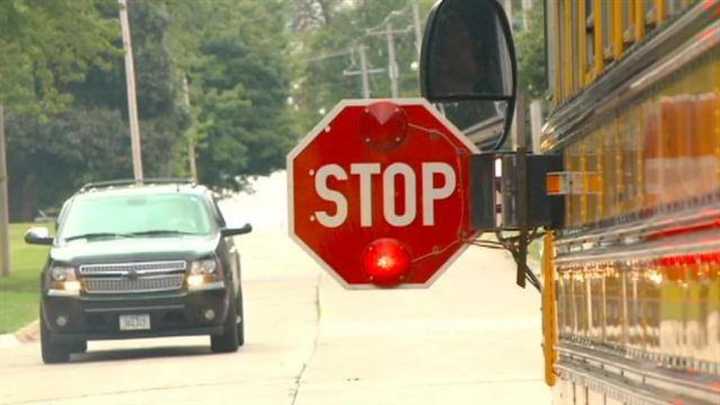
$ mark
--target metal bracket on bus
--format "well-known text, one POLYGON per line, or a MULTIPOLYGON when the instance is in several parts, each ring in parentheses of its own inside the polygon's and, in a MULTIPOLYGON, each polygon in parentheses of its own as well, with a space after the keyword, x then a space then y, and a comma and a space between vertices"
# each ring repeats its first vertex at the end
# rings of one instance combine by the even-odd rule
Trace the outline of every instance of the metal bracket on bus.
POLYGON ((556 229, 563 225, 564 213, 564 197, 548 193, 546 177, 548 173, 563 172, 563 158, 558 155, 533 155, 522 151, 512 152, 497 152, 477 154, 471 157, 471 213, 473 228, 478 231, 495 233, 497 240, 479 240, 472 243, 478 246, 505 249, 510 252, 518 266, 517 284, 524 288, 526 279, 541 291, 541 283, 527 265, 527 250, 530 242, 544 234, 543 230, 556 229))

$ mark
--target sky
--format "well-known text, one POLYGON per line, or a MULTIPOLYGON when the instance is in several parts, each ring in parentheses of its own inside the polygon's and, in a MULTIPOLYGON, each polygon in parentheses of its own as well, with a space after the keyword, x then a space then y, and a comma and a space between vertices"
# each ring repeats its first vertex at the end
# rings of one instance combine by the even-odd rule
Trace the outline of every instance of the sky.
POLYGON ((287 175, 285 171, 278 171, 268 176, 259 177, 251 181, 251 192, 243 192, 220 203, 221 208, 229 226, 234 227, 239 227, 249 222, 256 231, 277 230, 282 229, 287 231, 287 175))

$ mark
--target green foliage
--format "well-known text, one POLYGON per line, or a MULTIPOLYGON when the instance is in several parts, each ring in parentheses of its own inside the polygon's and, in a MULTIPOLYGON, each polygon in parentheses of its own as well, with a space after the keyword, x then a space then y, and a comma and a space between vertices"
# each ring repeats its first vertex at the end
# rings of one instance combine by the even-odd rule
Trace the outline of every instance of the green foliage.
MULTIPOLYGON (((292 11, 287 0, 128 0, 134 57, 145 177, 188 175, 187 142, 197 144, 200 180, 217 188, 241 189, 246 176, 266 174, 284 166, 285 155, 298 136, 288 106, 292 69, 290 61, 292 11), (183 79, 188 79, 189 88, 186 94, 183 79)), ((6 106, 11 208, 13 218, 31 218, 38 208, 56 207, 85 181, 132 177, 124 64, 117 0, 75 0, 71 1, 7 0, 0 2, 0 102, 6 106)), ((345 4, 339 0, 307 0, 324 4, 317 10, 330 10, 345 4)))
POLYGON ((284 158, 295 138, 291 132, 286 101, 289 94, 289 71, 285 53, 289 36, 280 23, 287 20, 287 10, 284 1, 274 0, 259 2, 248 0, 218 0, 213 2, 183 3, 172 3, 177 25, 186 31, 177 40, 176 45, 179 49, 180 63, 185 65, 190 82, 193 121, 187 138, 199 144, 199 174, 202 182, 220 188, 239 189, 246 176, 267 174, 284 166, 284 158))
POLYGON ((31 224, 19 223, 10 225, 10 236, 11 276, 0 278, 0 334, 14 331, 30 322, 38 316, 38 303, 40 296, 40 273, 47 257, 48 248, 41 246, 33 246, 25 244, 23 240, 24 233, 30 226, 43 224, 31 224))
MULTIPOLYGON (((354 46, 367 46, 368 63, 370 67, 387 69, 388 61, 386 36, 382 35, 368 35, 368 29, 383 30, 385 21, 390 21, 394 30, 406 30, 394 36, 400 77, 400 97, 415 97, 419 96, 418 72, 410 67, 418 59, 412 22, 412 13, 407 0, 364 0, 342 6, 337 2, 328 6, 328 18, 320 19, 314 27, 297 35, 293 48, 294 88, 292 96, 296 104, 294 118, 298 132, 304 133, 312 128, 323 116, 323 112, 328 111, 343 98, 362 98, 361 76, 349 76, 342 74, 346 70, 360 70, 359 53, 334 54, 338 51, 346 51, 354 46), (402 12, 386 19, 395 10, 402 12)), ((389 76, 386 72, 370 75, 371 98, 391 97, 389 76)), ((433 1, 421 1, 420 13, 422 25, 433 1)))
POLYGON ((7 118, 8 148, 10 152, 8 161, 10 177, 10 199, 11 207, 15 208, 14 216, 33 217, 35 209, 60 205, 61 201, 85 182, 105 178, 127 177, 126 173, 130 168, 129 154, 117 152, 129 149, 129 139, 126 126, 119 113, 103 109, 75 108, 66 112, 53 115, 51 120, 43 121, 26 114, 8 113, 7 118), (35 202, 29 207, 27 201, 35 202))
POLYGON ((545 40, 543 7, 535 7, 528 14, 528 30, 521 31, 515 36, 515 40, 518 62, 519 88, 523 90, 529 99, 543 97, 547 91, 546 72, 546 63, 545 40))
MULTIPOLYGON (((54 91, 63 96, 62 101, 42 101, 38 104, 9 98, 7 124, 11 209, 14 218, 32 218, 36 209, 57 206, 84 182, 131 177, 130 146, 128 131, 124 59, 122 53, 111 51, 121 46, 117 2, 92 2, 84 1, 76 4, 87 3, 97 26, 113 25, 113 35, 105 44, 109 50, 103 58, 90 60, 79 71, 83 74, 54 84, 54 91), (54 107, 38 109, 38 105, 54 107)), ((168 43, 170 17, 163 4, 144 1, 131 1, 128 8, 133 40, 145 176, 171 176, 177 172, 178 144, 184 141, 183 133, 190 124, 190 114, 180 103, 180 83, 168 43)), ((60 13, 48 15, 49 25, 55 24, 55 18, 70 18, 60 13)), ((104 43, 96 37, 87 39, 88 42, 104 43)), ((83 35, 73 32, 67 35, 70 39, 83 35)), ((47 62, 53 66, 57 64, 54 59, 47 62)))
POLYGON ((10 0, 0 2, 0 78, 0 102, 16 111, 27 111, 36 114, 51 114, 61 110, 71 102, 73 96, 65 90, 69 83, 83 80, 85 72, 90 65, 107 66, 107 58, 116 51, 111 42, 117 31, 114 21, 100 17, 100 6, 113 0, 77 0, 71 1, 10 0))

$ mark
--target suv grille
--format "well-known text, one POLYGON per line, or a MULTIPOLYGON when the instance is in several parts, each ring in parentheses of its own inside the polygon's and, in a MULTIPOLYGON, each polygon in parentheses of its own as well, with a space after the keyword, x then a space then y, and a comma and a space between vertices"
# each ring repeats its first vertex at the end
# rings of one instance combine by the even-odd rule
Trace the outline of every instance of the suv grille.
POLYGON ((133 271, 140 275, 155 273, 165 273, 185 270, 187 265, 185 261, 159 261, 157 262, 147 262, 125 263, 84 265, 80 266, 80 274, 85 275, 126 275, 133 271))
POLYGON ((126 263, 85 265, 81 266, 79 270, 86 292, 92 294, 135 293, 177 290, 183 286, 185 271, 187 265, 185 261, 165 261, 160 262, 126 263))
POLYGON ((182 287, 184 279, 184 274, 174 274, 168 275, 143 277, 133 280, 126 278, 85 278, 84 285, 88 293, 115 293, 138 292, 146 292, 175 290, 182 287))

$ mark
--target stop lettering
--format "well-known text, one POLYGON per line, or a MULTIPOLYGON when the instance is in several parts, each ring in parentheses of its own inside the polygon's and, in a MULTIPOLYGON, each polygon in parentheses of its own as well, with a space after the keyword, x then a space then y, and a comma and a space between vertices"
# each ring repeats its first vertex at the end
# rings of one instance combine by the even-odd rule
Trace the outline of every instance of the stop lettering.
POLYGON ((469 155, 475 151, 475 147, 424 100, 385 101, 363 100, 341 102, 288 156, 289 220, 291 236, 346 287, 368 288, 398 286, 420 287, 429 285, 465 246, 465 241, 471 237, 469 206, 469 155))
MULTIPOLYGON (((421 174, 418 176, 410 165, 400 162, 395 162, 386 167, 382 172, 380 187, 373 187, 373 178, 380 175, 382 166, 378 163, 355 163, 350 165, 349 175, 358 176, 359 186, 359 201, 354 202, 360 209, 360 227, 373 227, 373 189, 382 193, 382 212, 385 221, 392 226, 403 227, 413 224, 418 215, 416 201, 420 194, 422 226, 435 226, 435 201, 447 198, 452 194, 456 186, 456 175, 452 166, 442 162, 432 162, 422 163, 421 174), (404 212, 399 212, 396 202, 396 181, 399 177, 404 195, 404 212), (443 176, 443 184, 439 187, 435 186, 434 179, 436 174, 443 176), (417 185, 418 178, 421 179, 419 193, 417 185)), ((328 179, 348 180, 348 172, 337 164, 328 164, 319 168, 315 175, 315 191, 320 198, 335 203, 334 213, 323 211, 315 211, 315 217, 319 223, 328 228, 340 227, 346 222, 348 215, 348 199, 341 193, 328 187, 328 179)))

